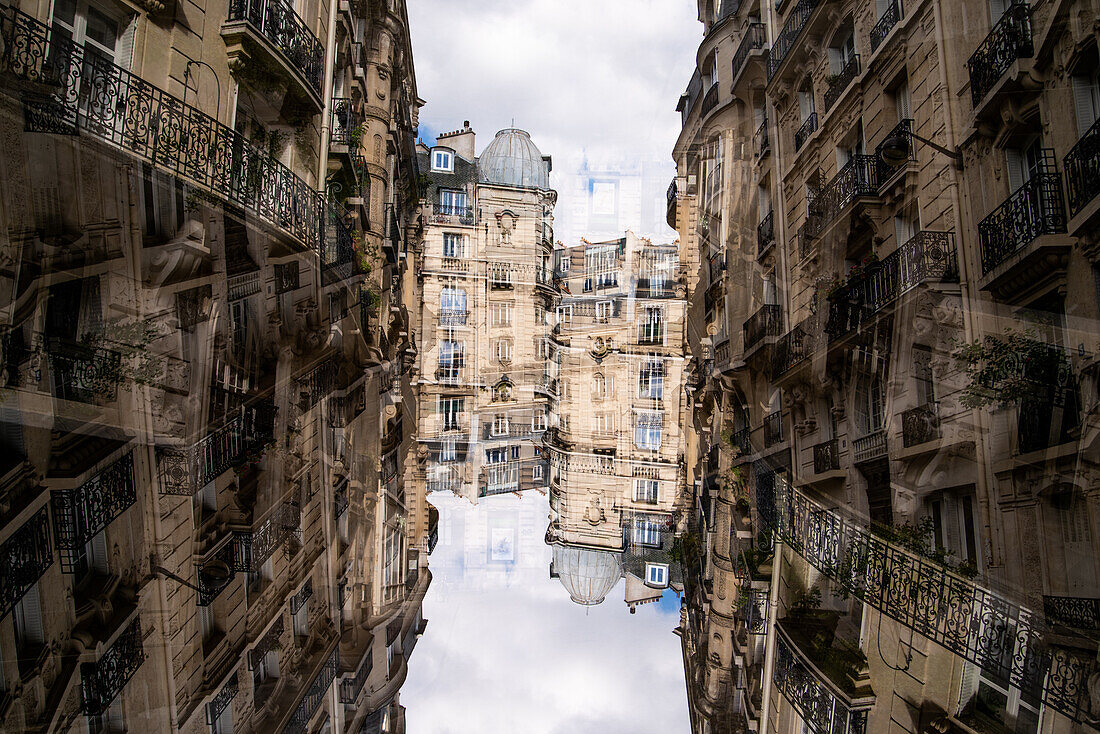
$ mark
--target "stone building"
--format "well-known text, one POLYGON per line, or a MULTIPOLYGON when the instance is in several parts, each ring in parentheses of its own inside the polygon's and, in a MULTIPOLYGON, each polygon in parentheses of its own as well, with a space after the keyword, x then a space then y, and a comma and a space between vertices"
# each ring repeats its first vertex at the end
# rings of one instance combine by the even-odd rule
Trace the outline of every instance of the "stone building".
POLYGON ((680 582, 679 565, 669 558, 678 524, 686 518, 683 478, 681 418, 686 407, 683 387, 685 303, 677 244, 656 245, 629 232, 620 239, 557 249, 555 276, 561 295, 556 303, 547 378, 553 401, 551 427, 543 447, 549 458, 551 519, 545 539, 555 545, 553 571, 577 604, 599 603, 624 573, 652 587, 665 588, 680 582))
POLYGON ((403 0, 288 5, 270 0, 242 0, 215 7, 178 0, 130 3, 107 0, 60 0, 53 4, 19 3, 0 9, 0 122, 5 129, 0 188, 0 341, 3 369, 0 414, 0 729, 7 731, 381 731, 404 731, 397 691, 418 633, 432 528, 424 492, 397 471, 414 452, 416 419, 410 305, 419 302, 418 283, 404 256, 417 246, 418 170, 413 146, 419 101, 403 0))
POLYGON ((695 73, 678 105, 684 125, 674 153, 679 172, 669 189, 668 222, 680 232, 688 271, 692 412, 686 460, 701 512, 699 543, 704 559, 686 579, 688 601, 681 626, 694 732, 1075 732, 1093 730, 1100 719, 1097 641, 1100 636, 1100 477, 1097 473, 1097 235, 1100 181, 1096 2, 802 0, 781 4, 708 0, 697 3, 704 30, 695 73))
POLYGON ((449 490, 475 501, 481 496, 547 487, 546 461, 538 456, 533 441, 547 429, 548 395, 543 381, 547 352, 547 316, 554 294, 551 278, 555 192, 549 187, 550 157, 542 155, 526 131, 508 128, 497 133, 478 158, 475 154, 475 134, 467 122, 462 129, 439 136, 434 147, 418 146, 420 166, 425 175, 422 204, 425 221, 422 250, 418 254, 417 270, 423 296, 417 324, 419 335, 420 447, 418 475, 430 491, 449 490))

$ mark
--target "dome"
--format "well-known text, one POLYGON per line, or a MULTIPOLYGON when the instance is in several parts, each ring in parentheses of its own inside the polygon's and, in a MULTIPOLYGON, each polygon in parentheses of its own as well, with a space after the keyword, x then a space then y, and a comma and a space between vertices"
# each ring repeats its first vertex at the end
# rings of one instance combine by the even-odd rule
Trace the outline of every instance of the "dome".
POLYGON ((561 583, 575 603, 588 606, 601 603, 609 592, 614 588, 622 574, 621 564, 617 553, 580 548, 555 544, 553 548, 553 565, 561 583))
POLYGON ((487 183, 530 188, 548 189, 550 166, 534 143, 526 131, 512 128, 499 131, 482 153, 478 160, 479 181, 487 183))

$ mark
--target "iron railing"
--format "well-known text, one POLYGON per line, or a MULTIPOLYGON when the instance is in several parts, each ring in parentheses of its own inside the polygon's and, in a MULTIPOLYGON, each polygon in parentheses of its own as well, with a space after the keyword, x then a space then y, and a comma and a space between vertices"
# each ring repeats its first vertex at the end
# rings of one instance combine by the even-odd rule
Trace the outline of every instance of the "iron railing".
POLYGON ((772 374, 773 378, 781 376, 813 353, 817 342, 817 337, 812 327, 810 319, 806 319, 781 336, 776 342, 772 356, 772 374))
POLYGON ((474 215, 472 206, 462 205, 449 205, 436 202, 432 208, 432 221, 436 223, 450 224, 457 223, 465 225, 469 225, 474 223, 474 215))
POLYGON ((860 74, 860 59, 858 54, 853 54, 838 74, 832 78, 823 96, 825 110, 828 111, 852 82, 860 74))
POLYGON ((0 545, 0 566, 5 570, 0 576, 0 618, 8 613, 53 563, 53 557, 50 540, 48 507, 44 505, 0 545))
MULTIPOLYGON (((821 229, 833 221, 851 204, 858 198, 868 196, 877 196, 878 182, 878 159, 876 155, 859 154, 853 156, 821 190, 813 201, 813 209, 818 216, 821 229)), ((811 233, 816 236, 820 231, 811 233)))
POLYGON ((87 544, 91 539, 136 502, 133 452, 130 451, 75 489, 52 491, 51 498, 55 528, 55 538, 60 556, 61 568, 64 573, 75 573, 85 558, 87 544))
POLYGON ((1063 158, 1066 180, 1066 192, 1071 215, 1075 216, 1100 193, 1100 119, 1097 119, 1063 158))
POLYGON ((675 177, 671 182, 666 192, 666 200, 667 208, 672 208, 675 203, 677 195, 677 182, 675 177))
POLYGON ((359 263, 351 230, 347 223, 348 217, 336 204, 330 203, 327 210, 328 225, 322 238, 320 258, 325 285, 334 282, 338 279, 346 280, 359 271, 359 263))
POLYGON ((286 0, 229 0, 227 23, 246 21, 278 50, 317 96, 321 96, 324 50, 319 40, 296 13, 291 3, 286 0))
POLYGON ((335 645, 307 690, 304 697, 294 711, 283 730, 283 734, 304 734, 307 730, 308 722, 322 703, 338 671, 340 658, 338 645, 335 645))
POLYGON ((903 15, 903 9, 902 0, 890 0, 883 12, 871 30, 869 39, 871 52, 874 53, 885 39, 892 28, 896 25, 903 15))
POLYGON ((763 435, 765 449, 784 441, 783 434, 782 415, 781 411, 776 411, 765 416, 763 424, 763 435))
POLYGON ((903 446, 907 448, 930 442, 941 437, 940 425, 937 407, 935 403, 927 403, 902 412, 902 426, 903 446))
POLYGON ((218 692, 206 706, 206 725, 212 727, 216 725, 219 717, 222 713, 236 697, 239 691, 239 680, 238 675, 235 671, 218 692))
POLYGON ((23 95, 26 131, 74 134, 81 130, 124 150, 188 182, 203 187, 248 210, 312 248, 317 248, 322 226, 323 197, 287 168, 240 134, 207 115, 64 36, 54 34, 49 27, 10 6, 0 10, 0 35, 4 50, 0 58, 0 69, 37 88, 23 95))
POLYGON ((162 494, 190 496, 252 453, 259 451, 273 439, 275 405, 267 400, 253 405, 242 407, 238 414, 191 446, 181 448, 157 447, 156 454, 162 494))
POLYGON ((330 136, 330 144, 353 147, 353 143, 358 143, 357 137, 360 121, 355 113, 352 100, 344 97, 333 97, 332 102, 332 130, 330 136))
POLYGON ((774 226, 774 210, 770 210, 766 216, 758 223, 757 232, 757 254, 759 258, 775 241, 774 226))
POLYGON ((279 614, 276 618, 271 627, 256 644, 249 654, 249 669, 254 671, 263 663, 264 659, 269 652, 278 648, 280 643, 280 639, 285 628, 285 622, 282 614, 279 614))
POLYGON ((794 47, 820 0, 799 0, 792 10, 786 22, 771 47, 766 67, 767 81, 770 83, 785 58, 794 47))
POLYGON ((81 663, 81 684, 82 712, 88 716, 96 716, 102 714, 136 672, 146 658, 143 651, 140 617, 136 617, 95 663, 81 663))
POLYGON ((300 287, 300 269, 298 260, 295 260, 284 264, 276 264, 274 270, 276 295, 296 290, 300 287))
POLYGON ((762 121, 755 134, 755 145, 757 152, 759 158, 764 158, 770 151, 770 139, 768 131, 768 120, 766 116, 762 121))
POLYGON ((752 429, 748 427, 734 432, 730 436, 730 442, 732 447, 740 451, 740 456, 746 456, 752 453, 751 438, 752 429))
POLYGON ((373 669, 373 651, 368 649, 353 677, 340 682, 339 696, 341 704, 350 705, 355 703, 373 669))
POLYGON ((898 622, 984 670, 986 674, 1041 700, 1049 707, 1078 722, 1089 717, 1087 689, 1089 678, 1100 670, 1094 654, 1062 648, 1047 641, 1042 617, 1033 611, 875 535, 835 510, 820 505, 778 477, 773 483, 757 483, 757 511, 785 543, 844 590, 898 622))
POLYGON ((55 337, 47 336, 45 340, 45 350, 48 358, 54 396, 60 399, 93 404, 102 401, 110 402, 116 398, 118 388, 122 378, 120 353, 107 347, 89 345, 55 337))
POLYGON ((760 589, 742 588, 739 593, 748 597, 742 608, 741 616, 745 621, 748 634, 755 635, 763 635, 767 633, 768 602, 770 593, 768 589, 760 589))
POLYGON ((853 458, 855 463, 864 463, 887 457, 887 446, 886 433, 884 429, 879 428, 871 431, 865 435, 855 439, 852 443, 853 458))
POLYGON ((1028 245, 1041 235, 1066 232, 1067 222, 1061 179, 1056 169, 1053 149, 1043 149, 1039 170, 978 224, 982 259, 983 275, 987 274, 1015 253, 1028 245))
POLYGON ((754 50, 762 49, 766 42, 766 37, 764 24, 760 22, 753 22, 748 25, 732 61, 732 78, 735 84, 750 54, 754 50))
POLYGON ((914 148, 912 134, 913 121, 910 117, 902 120, 886 134, 876 148, 875 156, 878 160, 878 166, 877 181, 879 186, 883 185, 893 177, 896 173, 904 168, 908 162, 914 160, 914 148), (888 164, 884 161, 881 152, 886 141, 896 137, 901 137, 905 139, 908 145, 909 154, 906 162, 896 166, 888 164))
POLYGON ((1044 613, 1047 624, 1051 626, 1059 625, 1079 630, 1093 631, 1100 630, 1100 598, 1093 597, 1089 598, 1043 595, 1044 613))
POLYGON ((782 333, 782 322, 781 307, 777 304, 764 304, 745 321, 742 327, 743 333, 744 351, 748 352, 759 344, 767 337, 779 337, 782 333))
POLYGON ((1009 6, 967 62, 973 103, 975 109, 1014 62, 1022 58, 1030 58, 1034 53, 1033 35, 1028 0, 1013 0, 1009 6))
POLYGON ((872 700, 857 708, 839 694, 835 684, 826 681, 823 675, 788 638, 781 630, 776 637, 776 660, 773 679, 779 691, 790 703, 813 734, 865 734, 867 730, 867 720, 872 700))
POLYGON ((701 117, 706 115, 717 106, 719 95, 719 86, 717 82, 714 82, 704 96, 701 111, 701 117))
POLYGON ((815 474, 820 474, 840 468, 839 455, 839 446, 837 438, 834 438, 814 445, 812 450, 814 471, 815 474))
POLYGON ((816 112, 811 112, 803 122, 795 133, 794 138, 795 150, 798 151, 813 132, 817 130, 818 120, 816 112))

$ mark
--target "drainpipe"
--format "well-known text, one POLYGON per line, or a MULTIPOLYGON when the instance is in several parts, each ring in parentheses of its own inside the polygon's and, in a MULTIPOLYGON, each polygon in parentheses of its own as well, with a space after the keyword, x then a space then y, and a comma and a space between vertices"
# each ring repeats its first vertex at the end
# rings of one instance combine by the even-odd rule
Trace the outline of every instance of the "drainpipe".
POLYGON ((322 89, 322 102, 323 106, 321 130, 321 146, 318 165, 318 185, 325 197, 327 206, 327 193, 325 185, 327 173, 332 110, 331 99, 331 91, 333 87, 335 56, 335 37, 338 9, 338 0, 329 0, 329 19, 325 66, 322 89))
POLYGON ((777 623, 779 607, 778 601, 779 583, 783 560, 783 546, 777 533, 773 533, 773 566, 769 594, 767 617, 767 631, 763 653, 764 661, 763 680, 761 681, 762 695, 760 714, 761 721, 758 727, 759 734, 768 734, 769 728, 770 703, 775 662, 775 628, 777 623))

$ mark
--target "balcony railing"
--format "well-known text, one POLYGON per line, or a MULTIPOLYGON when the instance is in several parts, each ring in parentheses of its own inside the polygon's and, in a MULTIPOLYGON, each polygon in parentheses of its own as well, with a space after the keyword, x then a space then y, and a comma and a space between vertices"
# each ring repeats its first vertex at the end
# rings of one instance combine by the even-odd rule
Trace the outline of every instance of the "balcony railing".
POLYGON ((818 120, 816 112, 812 112, 807 117, 796 132, 794 138, 795 150, 799 151, 811 134, 816 131, 818 124, 818 120))
POLYGON ((764 24, 759 22, 753 22, 748 25, 732 61, 732 79, 736 82, 750 54, 753 50, 763 49, 766 39, 764 24))
POLYGON ((798 650, 784 632, 776 636, 776 653, 774 679, 777 688, 797 712, 813 734, 864 734, 867 730, 867 720, 872 700, 856 708, 836 685, 798 650))
POLYGON ((858 464, 872 461, 887 457, 887 443, 885 429, 876 429, 861 437, 854 440, 852 446, 854 462, 858 464))
POLYGON ((238 675, 235 671, 214 697, 206 706, 206 724, 212 728, 216 727, 219 717, 235 698, 239 692, 239 679, 238 675))
POLYGON ((1085 133, 1062 159, 1065 170, 1068 203, 1071 214, 1075 216, 1100 193, 1100 118, 1085 133))
POLYGON ((351 229, 347 223, 348 217, 337 204, 331 204, 328 208, 328 225, 321 243, 321 263, 326 285, 339 279, 349 279, 360 269, 351 229))
POLYGON ((298 16, 291 3, 286 0, 229 0, 227 22, 247 22, 282 53, 291 66, 317 95, 321 96, 321 82, 324 64, 324 51, 321 43, 298 16))
POLYGON ((1053 626, 1058 625, 1080 630, 1095 631, 1100 629, 1100 598, 1088 598, 1061 596, 1045 596, 1043 597, 1044 607, 1044 612, 1047 624, 1053 626))
POLYGON ((751 428, 747 427, 738 431, 732 433, 730 437, 730 442, 732 447, 740 452, 739 456, 747 456, 752 453, 751 440, 751 428))
POLYGON ((1030 58, 1034 53, 1033 38, 1028 0, 1012 0, 1010 5, 967 62, 969 73, 973 105, 976 109, 982 100, 1015 61, 1022 58, 1030 58))
MULTIPOLYGON (((868 196, 876 196, 878 187, 878 158, 874 155, 859 154, 853 156, 821 190, 814 200, 813 209, 819 217, 820 226, 823 228, 833 221, 851 204, 858 198, 868 196)), ((821 231, 811 233, 817 235, 821 231)))
POLYGON ((810 323, 810 318, 797 325, 777 340, 772 356, 772 378, 778 377, 785 373, 812 354, 817 343, 817 337, 810 323))
POLYGON ((63 573, 74 573, 85 558, 87 543, 116 518, 136 502, 136 492, 134 480, 134 460, 132 451, 127 453, 77 488, 66 490, 56 490, 51 493, 56 539, 63 573))
POLYGON ((323 702, 328 691, 338 671, 340 658, 338 644, 334 646, 328 656, 283 730, 283 734, 304 734, 307 730, 307 726, 314 713, 323 702))
POLYGON ((136 672, 146 658, 143 651, 140 617, 136 617, 95 663, 81 663, 81 683, 82 713, 88 716, 96 716, 102 714, 136 672))
POLYGON ((978 225, 981 248, 983 275, 987 274, 1015 253, 1028 245, 1040 236, 1066 232, 1067 222, 1061 180, 1055 165, 1053 149, 1043 149, 1039 170, 982 221, 978 225))
POLYGON ((780 305, 775 304, 764 304, 744 322, 742 329, 743 330, 744 350, 748 352, 759 344, 767 337, 779 337, 782 333, 782 318, 780 305))
POLYGON ((701 111, 702 116, 706 115, 717 106, 719 95, 719 87, 717 82, 714 82, 704 96, 701 111))
POLYGON ((675 177, 671 182, 666 192, 666 203, 668 208, 674 207, 677 195, 677 182, 675 177))
POLYGON ((755 134, 755 145, 757 152, 759 158, 764 158, 770 151, 770 139, 768 131, 768 120, 765 116, 755 134))
POLYGON ((1088 713, 1087 681, 1100 670, 1095 654, 1062 648, 1049 642, 1041 615, 867 531, 840 512, 820 505, 778 477, 775 482, 757 483, 757 509, 760 516, 784 542, 845 591, 954 654, 984 669, 985 673, 1043 701, 1049 707, 1076 721, 1086 721, 1088 713))
POLYGON ((87 345, 54 337, 46 337, 45 344, 52 380, 54 396, 60 399, 92 404, 103 401, 109 402, 115 400, 121 379, 121 356, 119 352, 107 348, 87 345))
POLYGON ((343 97, 333 97, 332 102, 332 131, 330 137, 330 144, 354 147, 353 143, 359 142, 355 139, 360 122, 354 111, 352 99, 343 97))
POLYGON ((941 434, 937 407, 933 402, 912 408, 902 413, 902 424, 903 446, 907 448, 929 442, 940 438, 941 434))
POLYGON ((453 205, 437 203, 432 206, 432 222, 436 223, 451 224, 456 223, 466 225, 474 224, 474 215, 472 206, 462 205, 453 205))
POLYGON ((340 703, 347 705, 354 705, 373 669, 373 651, 368 649, 353 678, 341 681, 339 693, 340 703))
POLYGON ((766 67, 766 74, 768 82, 770 82, 785 58, 795 45, 809 19, 820 0, 799 0, 792 10, 787 21, 772 45, 766 67))
POLYGON ((157 447, 157 460, 162 494, 190 496, 252 453, 257 452, 272 440, 275 408, 271 402, 263 402, 242 409, 238 414, 191 446, 182 448, 157 447))
POLYGON ((53 34, 49 27, 10 6, 0 11, 0 37, 7 52, 0 59, 0 68, 16 79, 36 86, 39 91, 24 94, 25 130, 32 132, 75 134, 79 129, 122 149, 183 180, 204 187, 255 214, 309 246, 316 249, 322 228, 323 196, 242 135, 182 101, 63 36, 53 34))
POLYGON ((757 254, 759 258, 775 241, 774 226, 774 210, 772 210, 758 223, 757 232, 757 254))
POLYGON ((44 505, 6 540, 0 546, 0 563, 5 571, 0 577, 0 616, 6 615, 51 565, 53 561, 50 538, 48 507, 44 505))
POLYGON ((827 441, 814 445, 812 450, 814 471, 815 474, 820 474, 840 468, 839 455, 839 446, 837 438, 834 438, 827 441))
POLYGON ((896 25, 903 15, 903 11, 902 0, 890 0, 883 12, 870 31, 870 44, 871 52, 874 53, 882 43, 892 28, 896 25))
POLYGON ((466 325, 468 317, 468 311, 464 310, 448 309, 442 309, 439 314, 439 324, 442 326, 462 326, 466 325))
POLYGON ((783 440, 782 412, 776 411, 765 416, 763 424, 763 432, 765 449, 784 441, 783 440))
MULTIPOLYGON (((1057 446, 1074 440, 1074 431, 1078 428, 1080 420, 1080 407, 1078 401, 1078 387, 1074 378, 1070 377, 1066 383, 1053 385, 1036 382, 1034 390, 1022 399, 1018 410, 1017 427, 1017 451, 1022 454, 1057 446)), ((1058 370, 1061 378, 1069 370, 1058 370)))
POLYGON ((823 99, 826 112, 830 109, 840 97, 845 90, 860 73, 860 59, 858 54, 853 54, 838 74, 832 78, 824 94, 823 99))
POLYGON ((876 148, 875 156, 878 160, 877 182, 880 187, 889 181, 898 172, 904 169, 909 162, 913 160, 914 142, 912 138, 912 131, 913 121, 910 117, 902 120, 884 136, 882 140, 876 148), (896 166, 885 163, 881 154, 882 149, 886 141, 895 137, 903 137, 908 144, 909 155, 906 161, 896 166))

